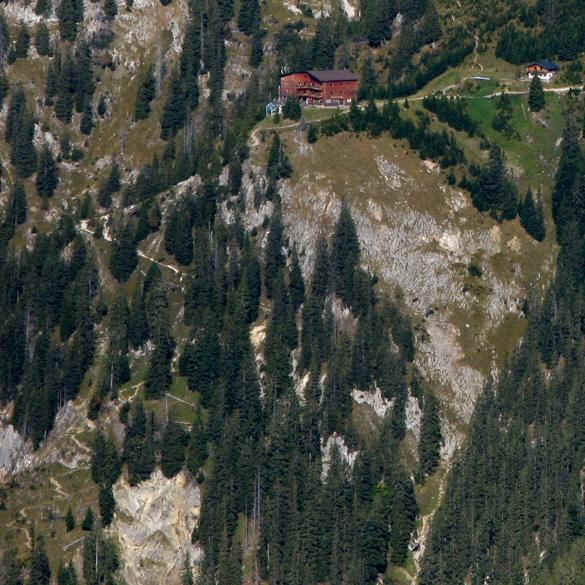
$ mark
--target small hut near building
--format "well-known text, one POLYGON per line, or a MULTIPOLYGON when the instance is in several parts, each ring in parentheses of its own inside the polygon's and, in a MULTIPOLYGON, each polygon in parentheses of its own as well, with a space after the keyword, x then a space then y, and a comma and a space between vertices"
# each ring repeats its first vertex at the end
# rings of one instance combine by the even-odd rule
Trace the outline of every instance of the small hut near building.
POLYGON ((529 79, 533 79, 536 75, 541 81, 550 82, 554 78, 559 70, 559 67, 554 63, 548 60, 541 60, 528 64, 526 67, 526 73, 529 79))

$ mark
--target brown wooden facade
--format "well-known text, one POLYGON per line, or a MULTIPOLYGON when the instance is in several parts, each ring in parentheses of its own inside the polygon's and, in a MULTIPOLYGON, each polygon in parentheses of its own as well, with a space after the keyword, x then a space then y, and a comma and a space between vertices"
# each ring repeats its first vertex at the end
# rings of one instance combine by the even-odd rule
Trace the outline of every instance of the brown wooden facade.
POLYGON ((348 71, 303 71, 282 75, 280 81, 280 97, 285 100, 291 98, 298 99, 304 103, 311 104, 346 104, 356 100, 358 91, 358 77, 348 71))

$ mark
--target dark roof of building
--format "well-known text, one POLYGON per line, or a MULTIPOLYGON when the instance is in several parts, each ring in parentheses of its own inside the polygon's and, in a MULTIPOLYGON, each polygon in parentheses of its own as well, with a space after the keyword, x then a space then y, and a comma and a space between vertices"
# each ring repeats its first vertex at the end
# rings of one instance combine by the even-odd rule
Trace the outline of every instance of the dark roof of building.
POLYGON ((308 70, 307 72, 312 76, 322 82, 331 81, 351 81, 358 80, 358 76, 348 70, 308 70))
POLYGON ((306 73, 321 82, 332 81, 351 81, 358 80, 358 76, 347 70, 305 70, 301 71, 292 71, 280 76, 285 77, 298 73, 306 73))
POLYGON ((553 62, 549 60, 544 59, 542 60, 536 61, 530 64, 531 65, 537 65, 549 71, 556 71, 559 69, 557 65, 553 62))

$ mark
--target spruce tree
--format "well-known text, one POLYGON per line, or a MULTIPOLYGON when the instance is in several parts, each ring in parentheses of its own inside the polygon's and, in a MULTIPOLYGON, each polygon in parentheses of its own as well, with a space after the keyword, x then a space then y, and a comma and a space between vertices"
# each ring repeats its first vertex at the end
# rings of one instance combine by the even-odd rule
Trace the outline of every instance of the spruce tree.
POLYGON ((78 23, 83 20, 83 4, 82 0, 61 0, 57 10, 57 14, 59 21, 59 28, 61 39, 65 41, 74 41, 77 35, 78 27, 78 23))
POLYGON ((93 129, 94 124, 93 119, 93 110, 91 104, 88 100, 84 111, 80 121, 80 132, 85 135, 90 135, 93 129))
POLYGON ((274 213, 271 222, 270 231, 268 235, 268 241, 266 249, 265 272, 266 295, 271 299, 274 291, 274 284, 278 276, 281 269, 285 264, 285 259, 282 251, 283 245, 283 227, 279 210, 274 213))
POLYGON ((136 120, 142 120, 148 118, 151 110, 151 103, 156 95, 156 82, 154 76, 154 69, 151 65, 147 70, 146 74, 139 87, 136 99, 134 116, 136 120))
POLYGON ((429 0, 427 3, 426 9, 423 21, 422 33, 424 38, 424 43, 429 43, 438 41, 442 35, 440 20, 433 0, 429 0))
POLYGON ((34 121, 31 113, 25 109, 19 119, 20 126, 16 129, 11 152, 11 161, 19 177, 24 178, 30 177, 35 172, 37 165, 37 154, 33 144, 34 130, 34 121))
POLYGON ((419 461, 419 473, 422 478, 433 473, 440 461, 440 448, 442 440, 439 413, 439 403, 436 397, 432 393, 427 393, 424 398, 424 402, 421 423, 421 431, 418 449, 419 461))
POLYGON ((39 537, 36 542, 33 549, 29 566, 29 578, 28 583, 31 585, 48 585, 51 581, 51 571, 43 540, 39 537))
POLYGON ((40 154, 37 174, 35 182, 38 195, 43 198, 43 197, 50 198, 59 184, 58 169, 49 146, 45 144, 40 154))
POLYGON ((240 9, 238 15, 238 27, 244 34, 251 35, 256 32, 261 21, 260 14, 260 6, 257 0, 241 0, 240 5, 240 9))
POLYGON ((521 224, 527 232, 529 234, 538 241, 543 241, 545 237, 546 233, 544 214, 542 202, 541 198, 536 204, 531 189, 529 189, 523 201, 519 207, 519 215, 521 224))
POLYGON ((27 218, 27 212, 28 208, 25 188, 22 182, 18 181, 14 185, 11 192, 10 197, 7 218, 7 222, 14 227, 21 224, 25 223, 27 218))
POLYGON ((305 299, 305 287, 296 249, 296 246, 293 248, 289 282, 290 296, 294 312, 296 312, 304 301, 305 299))
POLYGON ((175 135, 178 130, 185 124, 186 118, 187 108, 185 92, 182 80, 178 72, 175 72, 171 79, 171 84, 170 91, 164 106, 161 118, 161 137, 164 141, 175 135))
POLYGON ((104 14, 107 21, 113 21, 118 12, 118 8, 117 7, 116 0, 104 0, 104 14))
POLYGON ((207 437, 201 411, 198 407, 195 413, 186 454, 186 468, 194 475, 198 472, 205 462, 208 456, 207 441, 207 437))
POLYGON ((91 531, 93 530, 94 520, 94 515, 93 511, 91 507, 87 507, 85 515, 82 524, 82 530, 85 531, 91 531))
POLYGON ((68 532, 71 532, 75 527, 75 521, 72 510, 71 506, 69 506, 67 512, 65 519, 66 528, 68 532))
POLYGON ((52 8, 51 4, 51 0, 37 0, 35 7, 35 13, 40 16, 48 16, 52 8))
POLYGON ((9 84, 8 79, 4 73, 0 71, 0 108, 2 108, 4 103, 4 99, 5 99, 8 93, 10 88, 9 84))
POLYGON ((354 222, 347 204, 343 203, 340 215, 336 224, 334 234, 332 239, 331 260, 331 274, 334 290, 345 303, 351 305, 353 298, 353 282, 355 270, 359 267, 359 243, 354 222))
POLYGON ((122 229, 119 235, 113 243, 109 266, 112 274, 119 282, 126 282, 138 264, 138 259, 135 240, 132 226, 129 221, 122 229))
POLYGON ((103 525, 106 527, 110 525, 112 521, 115 508, 115 500, 111 485, 100 486, 99 495, 99 507, 103 525))
POLYGON ((530 86, 528 100, 530 111, 535 112, 541 111, 545 106, 545 96, 542 84, 537 74, 534 74, 530 86))
POLYGON ((28 57, 28 53, 30 45, 30 34, 26 25, 23 21, 20 27, 18 33, 15 46, 15 54, 16 58, 24 59, 28 57))
POLYGON ((48 56, 50 53, 50 36, 48 28, 44 21, 41 21, 37 26, 35 34, 35 46, 37 51, 40 56, 48 56))
POLYGON ((166 478, 170 478, 174 477, 181 470, 185 460, 185 448, 187 437, 181 426, 178 423, 171 419, 168 424, 163 435, 161 447, 161 469, 166 478))

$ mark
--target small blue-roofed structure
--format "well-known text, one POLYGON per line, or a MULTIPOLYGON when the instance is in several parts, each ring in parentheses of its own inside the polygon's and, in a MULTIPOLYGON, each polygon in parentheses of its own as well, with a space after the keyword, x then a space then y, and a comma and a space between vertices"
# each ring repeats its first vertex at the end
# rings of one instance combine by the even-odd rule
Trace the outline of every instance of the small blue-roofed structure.
POLYGON ((282 105, 275 102, 269 102, 266 106, 266 117, 271 116, 282 113, 282 105))

